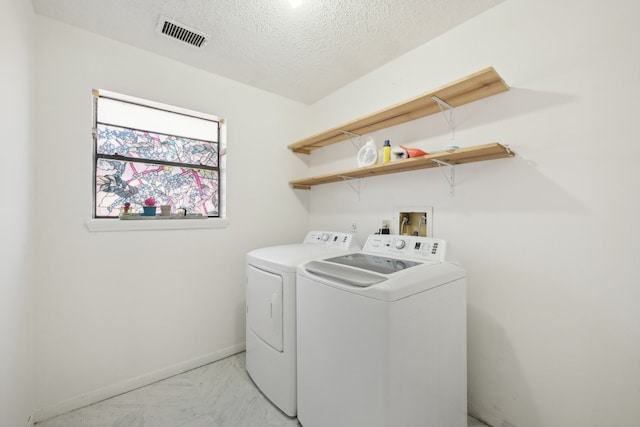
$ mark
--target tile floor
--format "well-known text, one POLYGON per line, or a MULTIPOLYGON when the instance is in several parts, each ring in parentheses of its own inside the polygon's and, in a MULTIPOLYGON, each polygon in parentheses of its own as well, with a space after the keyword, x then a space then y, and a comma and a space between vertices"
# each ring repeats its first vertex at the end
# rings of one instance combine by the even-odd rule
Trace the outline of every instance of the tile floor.
MULTIPOLYGON (((254 385, 245 370, 245 352, 227 358, 167 379, 62 415, 37 423, 36 427, 273 427, 301 426, 296 419, 287 417, 269 402, 254 385)), ((468 427, 481 427, 486 425, 470 417, 468 417, 468 427)))

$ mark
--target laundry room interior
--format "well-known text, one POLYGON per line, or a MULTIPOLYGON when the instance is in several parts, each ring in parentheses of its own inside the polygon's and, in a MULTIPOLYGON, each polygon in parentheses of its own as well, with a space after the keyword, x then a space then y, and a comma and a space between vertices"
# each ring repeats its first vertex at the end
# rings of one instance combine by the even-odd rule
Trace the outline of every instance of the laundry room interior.
POLYGON ((259 73, 247 84, 92 31, 54 16, 43 0, 6 0, 0 8, 3 64, 1 80, 5 155, 0 284, 0 426, 27 426, 246 350, 246 253, 259 248, 302 242, 309 230, 329 230, 351 235, 361 246, 387 223, 391 235, 401 234, 402 223, 413 226, 426 214, 430 236, 447 242, 446 260, 466 270, 466 307, 467 413, 493 427, 637 427, 640 423, 640 274, 634 266, 640 254, 640 229, 637 225, 640 145, 637 129, 640 59, 637 54, 639 3, 631 2, 505 0, 336 89, 304 101, 281 94, 260 88, 259 73), (126 222, 93 218, 92 90, 101 89, 222 117, 226 127, 226 164, 222 217, 200 220, 214 225, 197 228, 157 229, 98 228, 96 221, 126 222), (490 67, 501 77, 508 90, 456 107, 453 119, 444 111, 360 135, 306 153, 294 152, 289 145, 446 86, 490 67), (430 153, 499 143, 508 155, 464 164, 437 164, 430 167, 296 188, 290 182, 358 168, 356 155, 369 138, 381 151, 384 141, 430 153))

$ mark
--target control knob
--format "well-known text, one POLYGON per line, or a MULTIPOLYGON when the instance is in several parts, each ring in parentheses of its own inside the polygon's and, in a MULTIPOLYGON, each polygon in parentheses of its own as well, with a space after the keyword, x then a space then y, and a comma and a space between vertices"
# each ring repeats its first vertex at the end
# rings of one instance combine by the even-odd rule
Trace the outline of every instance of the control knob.
POLYGON ((400 239, 399 239, 394 242, 394 244, 396 249, 401 249, 405 247, 405 241, 400 239))

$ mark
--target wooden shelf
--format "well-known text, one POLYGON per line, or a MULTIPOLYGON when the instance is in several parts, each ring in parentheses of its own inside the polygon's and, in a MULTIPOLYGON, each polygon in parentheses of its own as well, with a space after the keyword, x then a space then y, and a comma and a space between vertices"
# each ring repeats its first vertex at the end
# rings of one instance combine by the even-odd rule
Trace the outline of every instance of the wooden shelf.
POLYGON ((452 106, 456 107, 507 91, 509 88, 492 66, 433 91, 331 129, 289 145, 288 148, 297 153, 309 154, 313 150, 352 138, 352 134, 363 135, 385 128, 403 123, 440 112, 440 106, 433 98, 434 96, 452 106))
POLYGON ((315 185, 337 182, 347 179, 362 178, 430 168, 439 166, 436 160, 454 165, 503 158, 513 157, 515 154, 506 147, 498 143, 492 143, 483 145, 469 147, 412 158, 406 159, 385 164, 379 164, 318 176, 290 181, 291 186, 296 189, 309 189, 315 185))

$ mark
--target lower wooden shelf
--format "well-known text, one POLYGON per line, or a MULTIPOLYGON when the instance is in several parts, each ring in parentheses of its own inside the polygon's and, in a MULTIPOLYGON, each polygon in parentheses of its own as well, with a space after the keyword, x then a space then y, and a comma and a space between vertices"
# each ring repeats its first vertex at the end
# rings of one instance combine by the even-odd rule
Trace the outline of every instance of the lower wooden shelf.
POLYGON ((322 175, 290 181, 290 185, 295 189, 309 190, 312 186, 336 182, 348 179, 355 179, 410 171, 430 168, 439 166, 436 160, 453 165, 503 158, 513 157, 515 153, 505 146, 499 143, 491 143, 482 145, 456 149, 392 162, 384 164, 379 164, 347 170, 336 173, 322 175))

